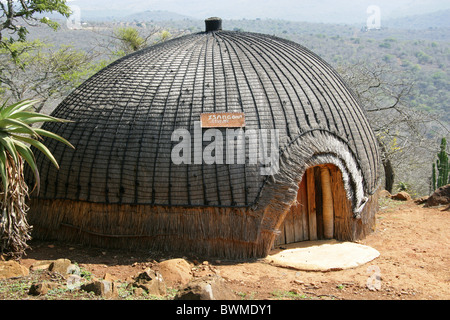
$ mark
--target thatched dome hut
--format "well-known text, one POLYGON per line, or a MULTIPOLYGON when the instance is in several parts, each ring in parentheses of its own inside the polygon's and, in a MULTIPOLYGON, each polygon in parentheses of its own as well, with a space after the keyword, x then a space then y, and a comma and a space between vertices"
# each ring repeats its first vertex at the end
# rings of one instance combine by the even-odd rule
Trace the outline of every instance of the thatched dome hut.
POLYGON ((358 102, 336 71, 315 54, 298 44, 272 36, 254 33, 222 31, 220 19, 208 19, 206 31, 185 36, 152 46, 118 60, 95 75, 71 93, 53 112, 54 116, 73 121, 69 123, 47 123, 45 128, 66 138, 76 147, 76 151, 51 140, 45 141, 62 168, 57 171, 44 156, 36 154, 41 176, 41 193, 32 195, 29 212, 35 238, 64 240, 104 247, 121 248, 144 248, 231 258, 265 257, 274 244, 329 238, 354 241, 363 237, 373 228, 377 204, 378 168, 379 158, 376 139, 358 102), (230 131, 237 138, 227 145, 230 131), (256 141, 246 135, 250 132, 257 137, 256 141), (230 147, 242 146, 232 153, 230 147))

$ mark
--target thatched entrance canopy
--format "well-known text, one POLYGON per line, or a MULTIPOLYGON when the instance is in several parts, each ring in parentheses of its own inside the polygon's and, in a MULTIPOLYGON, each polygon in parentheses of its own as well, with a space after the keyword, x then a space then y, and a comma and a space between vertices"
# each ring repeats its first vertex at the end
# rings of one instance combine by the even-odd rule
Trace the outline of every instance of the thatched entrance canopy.
MULTIPOLYGON (((45 141, 62 167, 58 172, 41 154, 37 156, 42 184, 41 193, 34 196, 30 212, 37 236, 81 241, 104 246, 153 247, 159 249, 182 250, 229 257, 264 256, 270 248, 287 211, 296 199, 302 177, 308 168, 329 163, 342 173, 342 185, 350 202, 348 217, 364 218, 365 204, 376 191, 378 180, 378 155, 376 139, 357 101, 337 73, 319 57, 299 44, 263 34, 222 31, 216 19, 209 31, 189 35, 147 48, 119 60, 101 71, 83 84, 58 106, 52 115, 74 121, 63 124, 45 124, 46 128, 68 139, 77 149, 73 150, 53 141, 45 141), (187 132, 205 134, 205 129, 196 127, 204 113, 245 114, 245 130, 277 129, 279 134, 279 168, 274 174, 262 175, 260 170, 268 164, 248 163, 252 153, 251 145, 246 145, 246 163, 197 163, 194 157, 212 142, 203 140, 203 145, 192 148, 192 162, 174 164, 172 152, 177 143, 172 136, 175 130, 183 129, 187 132)), ((219 132, 226 136, 226 128, 218 128, 219 132)))

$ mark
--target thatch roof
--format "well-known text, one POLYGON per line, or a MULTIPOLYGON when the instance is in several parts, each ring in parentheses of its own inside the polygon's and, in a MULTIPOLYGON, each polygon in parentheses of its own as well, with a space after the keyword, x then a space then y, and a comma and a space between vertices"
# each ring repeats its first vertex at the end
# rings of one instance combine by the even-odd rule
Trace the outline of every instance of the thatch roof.
POLYGON ((76 147, 76 151, 52 140, 45 141, 61 166, 58 172, 43 155, 37 154, 37 161, 41 175, 42 187, 38 199, 57 199, 109 204, 197 207, 217 207, 250 208, 267 204, 276 196, 281 203, 292 201, 302 173, 310 166, 323 163, 333 163, 341 169, 356 214, 367 197, 375 192, 378 182, 378 153, 376 139, 362 110, 352 93, 333 68, 316 55, 299 44, 272 36, 245 32, 212 31, 192 34, 152 46, 116 61, 85 82, 64 100, 52 114, 57 117, 72 120, 72 123, 47 123, 45 128, 66 138, 76 147), (246 129, 280 129, 280 172, 274 176, 262 176, 259 171, 261 164, 206 165, 190 164, 174 165, 170 157, 175 143, 170 140, 174 130, 180 128, 194 132, 194 124, 205 112, 244 112, 246 117, 246 129))

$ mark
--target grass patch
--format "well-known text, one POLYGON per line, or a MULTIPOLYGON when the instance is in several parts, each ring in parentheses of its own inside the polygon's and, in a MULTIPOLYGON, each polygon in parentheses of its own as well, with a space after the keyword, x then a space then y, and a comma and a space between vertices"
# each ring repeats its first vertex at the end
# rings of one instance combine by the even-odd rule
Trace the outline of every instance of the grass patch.
POLYGON ((255 300, 255 296, 257 295, 257 292, 252 292, 248 293, 242 292, 236 292, 236 294, 240 297, 241 297, 242 300, 255 300))
POLYGON ((28 292, 30 287, 32 283, 30 277, 25 277, 17 279, 0 280, 0 299, 5 300, 20 300, 28 298, 28 292))
POLYGON ((388 212, 393 210, 405 203, 404 201, 400 201, 391 199, 386 197, 379 199, 379 205, 380 211, 384 212, 388 212))
POLYGON ((287 299, 294 300, 305 299, 309 299, 309 297, 308 296, 304 294, 300 294, 296 292, 291 291, 287 291, 277 290, 273 292, 272 291, 272 295, 277 298, 280 299, 287 299))

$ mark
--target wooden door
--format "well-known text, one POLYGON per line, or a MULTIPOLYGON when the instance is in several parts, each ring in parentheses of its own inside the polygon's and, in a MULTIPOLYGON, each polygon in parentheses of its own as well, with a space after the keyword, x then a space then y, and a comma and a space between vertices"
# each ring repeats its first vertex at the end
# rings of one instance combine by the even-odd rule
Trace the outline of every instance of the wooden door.
POLYGON ((297 196, 297 203, 291 207, 280 230, 281 234, 275 240, 274 245, 286 244, 304 241, 334 238, 334 225, 335 209, 333 197, 333 192, 336 192, 334 185, 336 172, 339 172, 338 168, 331 166, 317 166, 307 170, 301 182, 297 196))
POLYGON ((275 245, 292 243, 309 240, 308 219, 307 197, 306 184, 307 183, 304 178, 301 183, 299 191, 297 195, 297 203, 292 206, 289 213, 288 213, 280 230, 281 232, 280 236, 275 240, 275 245))

